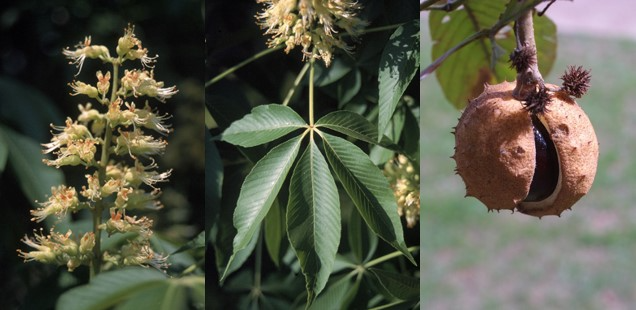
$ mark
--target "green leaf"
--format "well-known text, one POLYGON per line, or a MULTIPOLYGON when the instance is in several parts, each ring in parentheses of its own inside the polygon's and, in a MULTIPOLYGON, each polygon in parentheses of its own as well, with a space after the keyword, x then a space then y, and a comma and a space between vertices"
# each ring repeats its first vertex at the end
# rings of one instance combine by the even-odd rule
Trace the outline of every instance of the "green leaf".
POLYGON ((8 143, 7 143, 3 133, 2 134, 3 127, 0 126, 0 175, 3 173, 7 163, 9 152, 9 148, 8 143))
POLYGON ((286 249, 283 245, 283 241, 285 236, 285 226, 286 228, 285 213, 283 208, 276 199, 264 220, 264 235, 266 248, 272 260, 277 267, 280 267, 280 261, 286 249))
POLYGON ((393 297, 403 300, 414 300, 419 299, 420 287, 419 283, 420 279, 415 277, 412 277, 396 273, 375 268, 369 268, 369 271, 374 275, 385 290, 393 297))
POLYGON ((362 75, 360 69, 355 69, 355 70, 346 75, 340 82, 336 84, 336 93, 340 107, 353 99, 357 95, 361 88, 362 82, 362 75))
POLYGON ((7 146, 8 152, 8 160, 24 193, 34 207, 41 207, 35 201, 45 201, 47 197, 51 195, 51 187, 60 185, 64 183, 64 177, 60 170, 47 166, 42 162, 43 156, 41 147, 37 142, 32 139, 15 132, 7 127, 0 125, 0 132, 7 146))
POLYGON ((139 293, 117 306, 115 310, 134 310, 152 307, 152 309, 163 310, 179 309, 184 310, 188 309, 187 291, 184 287, 176 285, 160 285, 162 286, 152 287, 139 293))
POLYGON ((244 147, 250 147, 266 143, 272 141, 300 128, 307 127, 305 121, 292 109, 286 106, 274 104, 259 106, 253 109, 251 113, 245 116, 241 119, 232 123, 229 128, 224 131, 222 135, 222 139, 230 143, 244 147))
POLYGON ((324 148, 330 165, 363 218, 371 230, 402 253, 414 264, 416 263, 405 245, 402 226, 397 211, 397 205, 393 193, 390 188, 387 180, 378 168, 373 164, 368 156, 355 145, 341 138, 322 133, 324 148))
MULTIPOLYGON (((57 302, 56 309, 75 310, 90 310, 105 309, 114 306, 136 294, 165 284, 167 277, 164 273, 156 270, 147 268, 136 267, 134 268, 127 268, 115 271, 101 273, 88 284, 71 289, 62 295, 57 302)), ((161 300, 162 295, 155 295, 155 302, 161 300)), ((155 310, 160 308, 152 307, 155 310)))
POLYGON ((326 288, 324 293, 319 296, 309 309, 321 310, 324 309, 346 309, 345 305, 347 294, 351 289, 353 283, 349 277, 344 277, 331 284, 326 288))
MULTIPOLYGON (((516 73, 508 64, 508 57, 493 57, 493 47, 491 39, 486 35, 481 35, 475 40, 448 57, 444 63, 436 70, 437 78, 447 99, 458 109, 462 109, 468 101, 481 93, 485 83, 494 84, 506 80, 510 81, 516 79, 516 73)), ((430 13, 429 18, 431 37, 433 42, 432 53, 432 58, 437 59, 465 39, 478 32, 492 27, 498 24, 501 16, 507 20, 515 14, 519 14, 517 6, 506 8, 506 4, 515 1, 503 0, 482 1, 474 0, 466 0, 461 9, 450 12, 435 11, 430 13), (506 10, 506 14, 500 14, 506 10)), ((553 24, 546 16, 533 18, 536 32, 535 37, 538 50, 538 58, 540 71, 547 75, 554 61, 556 48, 556 30, 553 24)), ((499 47, 505 50, 504 55, 510 54, 516 45, 514 35, 511 24, 502 28, 497 34, 492 34, 493 39, 499 47)))
POLYGON ((359 265, 371 259, 377 248, 378 242, 377 236, 365 225, 363 225, 363 220, 359 212, 352 210, 348 224, 348 237, 349 245, 355 258, 355 263, 359 265))
POLYGON ((53 102, 38 89, 30 85, 21 82, 5 76, 0 78, 0 113, 0 117, 7 126, 16 129, 17 131, 38 141, 43 141, 50 138, 50 129, 49 124, 59 124, 64 122, 64 119, 57 108, 56 104, 53 102))
POLYGON ((406 23, 397 28, 388 41, 382 55, 379 71, 379 105, 380 109, 378 127, 378 132, 384 132, 384 129, 388 124, 399 101, 407 87, 419 69, 420 61, 419 32, 420 21, 417 19, 406 23))
POLYGON ((323 62, 317 62, 318 65, 315 66, 315 79, 314 77, 315 86, 320 87, 326 86, 339 80, 352 70, 353 65, 344 58, 342 57, 336 57, 333 61, 329 67, 325 67, 323 62))
POLYGON ((290 243, 298 258, 302 271, 305 276, 308 296, 308 304, 312 303, 315 298, 324 288, 332 270, 341 235, 341 227, 338 191, 325 159, 312 138, 310 143, 298 162, 291 179, 287 211, 287 229, 290 243))
POLYGON ((419 112, 419 107, 413 108, 408 106, 405 110, 405 115, 403 133, 401 141, 403 141, 403 149, 405 154, 413 161, 419 162, 420 138, 420 132, 419 121, 415 114, 419 112))
MULTIPOLYGON (((205 214, 205 228, 208 234, 212 235, 210 232, 213 228, 215 222, 218 218, 220 214, 220 210, 222 194, 222 188, 224 177, 224 170, 221 157, 209 131, 205 129, 205 214)), ((214 239, 211 235, 210 240, 214 239)))
MULTIPOLYGON (((223 276, 218 280, 222 284, 228 276, 241 268, 242 266, 252 254, 256 246, 259 237, 259 233, 255 233, 249 241, 245 247, 237 251, 233 251, 224 269, 222 269, 220 273, 223 276)), ((255 232, 259 232, 261 226, 260 224, 256 226, 255 232)), ((217 254, 217 258, 222 255, 217 254)))
POLYGON ((377 144, 378 136, 377 128, 365 118, 358 114, 344 110, 332 112, 322 117, 315 123, 316 127, 325 127, 344 134, 359 140, 374 144, 377 144))
POLYGON ((205 231, 201 231, 196 237, 189 241, 171 254, 172 255, 185 251, 193 249, 197 249, 204 248, 205 246, 205 231))
MULTIPOLYGON (((222 275, 227 267, 233 252, 233 240, 236 234, 236 230, 233 225, 233 215, 240 192, 240 187, 249 171, 246 164, 240 164, 236 165, 231 165, 224 168, 222 191, 223 194, 219 208, 218 217, 213 218, 213 224, 210 230, 210 240, 214 248, 213 252, 215 256, 214 261, 218 274, 222 275)), ((239 259, 234 259, 235 264, 239 266, 244 262, 235 262, 239 259)), ((251 252, 248 247, 242 251, 251 252)))
MULTIPOLYGON (((227 266, 229 266, 234 258, 235 254, 245 247, 252 238, 269 210, 281 187, 298 153, 303 136, 300 135, 285 142, 275 147, 260 160, 255 165, 251 171, 247 176, 242 186, 233 217, 233 223, 237 231, 233 241, 233 254, 229 261, 227 266)), ((227 274, 227 268, 221 279, 223 280, 227 274)))
MULTIPOLYGON (((372 147, 369 155, 374 164, 380 165, 393 158, 396 149, 393 147, 387 147, 387 143, 394 140, 396 144, 400 139, 402 135, 405 123, 405 112, 406 108, 401 104, 395 112, 385 129, 383 140, 384 145, 378 146, 374 146, 372 147)), ((404 151, 400 150, 400 154, 404 151)))

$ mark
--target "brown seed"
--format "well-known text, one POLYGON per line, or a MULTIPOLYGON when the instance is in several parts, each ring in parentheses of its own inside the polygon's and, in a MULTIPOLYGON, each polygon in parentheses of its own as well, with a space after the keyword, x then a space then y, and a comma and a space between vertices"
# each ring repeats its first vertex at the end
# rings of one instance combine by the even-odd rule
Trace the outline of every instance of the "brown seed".
POLYGON ((512 91, 516 83, 505 82, 497 85, 486 85, 484 92, 478 97, 470 101, 460 119, 455 132, 456 144, 454 158, 457 164, 457 171, 466 184, 467 196, 474 196, 486 205, 489 210, 518 210, 523 213, 539 217, 546 215, 560 215, 564 209, 568 209, 585 194, 589 191, 594 179, 598 158, 598 143, 591 123, 581 108, 565 94, 554 93, 552 99, 544 113, 537 113, 534 126, 532 114, 523 107, 522 103, 512 98, 512 91), (541 124, 545 129, 542 133, 541 124))

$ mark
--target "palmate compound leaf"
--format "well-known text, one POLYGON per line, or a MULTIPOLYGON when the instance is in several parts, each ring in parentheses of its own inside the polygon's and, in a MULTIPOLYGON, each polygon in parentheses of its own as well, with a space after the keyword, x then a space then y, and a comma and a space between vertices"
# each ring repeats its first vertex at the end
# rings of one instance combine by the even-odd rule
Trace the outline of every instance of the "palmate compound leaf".
POLYGON ((419 69, 420 61, 420 41, 419 37, 420 21, 417 19, 406 23, 397 28, 388 41, 384 49, 380 62, 378 81, 379 81, 379 104, 380 112, 378 118, 378 124, 379 132, 383 132, 388 124, 399 101, 407 87, 419 69))
POLYGON ((386 178, 365 153, 355 145, 341 138, 323 132, 319 133, 323 139, 325 152, 330 165, 368 226, 381 238, 401 252, 415 265, 417 264, 407 249, 404 239, 402 226, 397 211, 397 204, 386 178))
MULTIPOLYGON (((260 160, 255 165, 245 179, 242 186, 234 213, 233 218, 233 223, 237 231, 233 241, 233 253, 228 262, 227 266, 231 266, 236 254, 248 245, 253 236, 257 231, 279 192, 294 161, 298 154, 303 136, 305 135, 299 135, 275 147, 270 151, 260 160)), ((222 282, 228 274, 227 267, 221 278, 222 282)))
MULTIPOLYGON (((494 84, 507 80, 512 82, 516 77, 516 72, 509 67, 508 56, 516 46, 513 29, 511 24, 498 31, 493 37, 498 47, 493 49, 492 42, 488 36, 476 36, 477 40, 470 43, 448 57, 435 71, 438 80, 446 98, 458 109, 462 109, 468 101, 481 93, 485 83, 494 84), (501 51, 496 55, 501 57, 493 57, 493 51, 501 51)), ((525 8, 527 4, 506 4, 516 1, 504 0, 492 0, 488 1, 474 0, 466 0, 461 8, 450 12, 435 11, 429 14, 429 23, 432 42, 432 59, 436 60, 464 40, 480 31, 486 31, 500 22, 500 18, 507 20, 525 8)), ((539 70, 545 75, 551 70, 556 54, 556 28, 546 15, 539 17, 535 14, 534 18, 535 38, 538 51, 539 70)))
POLYGON ((339 201, 337 188, 326 161, 312 138, 310 143, 295 168, 291 179, 287 211, 287 229, 290 243, 295 252, 306 280, 306 286, 308 295, 307 304, 310 305, 318 294, 324 289, 332 269, 340 240, 341 228, 339 201))
POLYGON ((275 104, 256 106, 252 111, 241 119, 234 122, 222 133, 222 140, 227 142, 244 147, 251 147, 269 142, 281 137, 297 129, 307 126, 306 122, 292 109, 286 106, 275 104))

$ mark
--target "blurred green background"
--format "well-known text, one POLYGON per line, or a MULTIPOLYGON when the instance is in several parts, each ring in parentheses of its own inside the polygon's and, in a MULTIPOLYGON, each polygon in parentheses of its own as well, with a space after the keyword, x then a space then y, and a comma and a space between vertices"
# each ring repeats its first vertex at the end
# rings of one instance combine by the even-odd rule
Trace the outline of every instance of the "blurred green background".
MULTIPOLYGON (((161 199, 165 208, 155 214, 155 232, 163 238, 177 244, 188 240, 204 229, 204 197, 203 96, 204 62, 203 29, 203 2, 199 0, 169 1, 134 1, 130 0, 92 1, 73 0, 5 2, 0 6, 0 124, 4 132, 24 143, 13 144, 14 149, 7 149, 10 145, 0 140, 0 232, 0 294, 1 308, 50 309, 60 292, 87 280, 87 268, 80 268, 71 275, 62 267, 47 266, 37 263, 23 263, 16 253, 17 248, 27 249, 18 240, 41 226, 30 221, 29 211, 33 205, 29 188, 41 188, 56 173, 40 162, 39 146, 36 151, 32 148, 51 139, 49 124, 63 125, 66 116, 76 118, 79 113, 76 105, 87 102, 85 98, 68 96, 71 90, 67 84, 75 79, 95 83, 95 70, 110 70, 97 60, 87 60, 79 76, 74 77, 78 70, 61 53, 63 47, 72 47, 88 35, 92 35, 92 44, 105 45, 113 52, 119 38, 128 23, 135 25, 135 32, 151 55, 159 54, 154 76, 167 86, 176 85, 180 92, 164 104, 154 102, 160 112, 174 115, 169 121, 175 130, 168 138, 169 143, 165 156, 157 160, 161 170, 174 169, 170 182, 161 185, 163 192, 161 199), (29 171, 34 173, 28 177, 36 182, 26 186, 19 186, 29 171), (17 159, 25 159, 27 170, 16 165, 17 159), (14 155, 4 163, 1 156, 7 152, 14 155)), ((83 168, 63 167, 62 171, 67 184, 79 186, 85 182, 83 168)), ((46 197, 36 198, 43 202, 46 197)))
MULTIPOLYGON (((599 165, 593 188, 569 211, 564 212, 560 218, 552 216, 541 219, 510 212, 488 213, 486 207, 474 198, 464 198, 464 185, 460 177, 454 174, 455 162, 449 157, 453 154, 454 136, 450 133, 460 114, 444 98, 433 75, 420 83, 422 107, 421 114, 422 189, 421 236, 422 247, 421 274, 422 309, 632 309, 636 303, 636 267, 635 263, 636 209, 633 205, 636 200, 636 165, 632 155, 636 153, 636 113, 633 65, 636 60, 636 41, 559 33, 557 59, 552 72, 544 77, 548 83, 561 84, 559 77, 569 65, 581 65, 592 72, 592 85, 588 94, 578 101, 593 122, 600 145, 599 165)), ((423 23, 423 66, 430 64, 430 40, 427 23, 423 23)))

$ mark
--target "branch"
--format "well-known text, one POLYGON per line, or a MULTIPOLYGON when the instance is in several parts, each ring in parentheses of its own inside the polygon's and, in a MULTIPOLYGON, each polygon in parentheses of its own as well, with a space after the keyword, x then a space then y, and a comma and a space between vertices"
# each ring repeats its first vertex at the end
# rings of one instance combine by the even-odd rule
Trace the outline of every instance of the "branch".
POLYGON ((420 81, 427 77, 430 73, 434 72, 442 63, 445 59, 461 48, 476 40, 488 37, 490 33, 490 29, 484 29, 478 32, 477 32, 465 39, 461 42, 452 48, 447 51, 441 56, 423 70, 420 74, 420 81))
MULTIPOLYGON (((523 0, 519 2, 517 0, 513 0, 508 5, 503 13, 502 13, 498 22, 490 28, 482 29, 464 40, 449 50, 424 69, 420 74, 420 80, 422 80, 437 69, 442 63, 442 62, 452 54, 466 45, 476 40, 494 36, 498 31, 512 22, 520 19, 523 14, 530 14, 530 24, 531 22, 532 12, 535 6, 543 2, 549 2, 553 0, 523 0)), ((429 7, 438 1, 426 0, 420 4, 420 9, 433 9, 429 7)), ((452 3, 463 3, 464 1, 459 0, 452 3)), ((532 39, 533 45, 534 43, 534 39, 532 39)))

